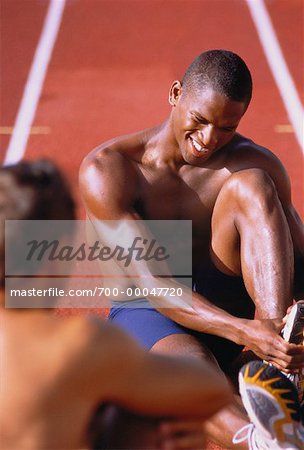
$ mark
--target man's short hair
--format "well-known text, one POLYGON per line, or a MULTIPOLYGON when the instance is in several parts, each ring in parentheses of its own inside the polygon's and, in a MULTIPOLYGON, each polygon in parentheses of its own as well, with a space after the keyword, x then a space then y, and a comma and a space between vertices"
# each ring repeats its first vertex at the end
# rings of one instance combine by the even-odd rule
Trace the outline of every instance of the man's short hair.
POLYGON ((1 218, 9 219, 38 220, 70 220, 74 219, 74 203, 68 186, 62 174, 53 162, 45 159, 33 161, 23 161, 13 165, 0 168, 0 210, 1 218))
POLYGON ((248 105, 251 99, 252 93, 252 80, 250 72, 244 61, 236 54, 230 51, 224 50, 211 50, 202 53, 193 61, 186 71, 182 81, 182 86, 186 93, 191 93, 191 91, 203 90, 209 86, 216 91, 226 96, 231 100, 243 102, 248 105))
POLYGON ((5 220, 71 220, 75 219, 75 205, 68 186, 63 176, 57 167, 51 162, 47 160, 40 160, 36 161, 24 161, 13 165, 0 168, 0 284, 4 282, 4 246, 5 220))

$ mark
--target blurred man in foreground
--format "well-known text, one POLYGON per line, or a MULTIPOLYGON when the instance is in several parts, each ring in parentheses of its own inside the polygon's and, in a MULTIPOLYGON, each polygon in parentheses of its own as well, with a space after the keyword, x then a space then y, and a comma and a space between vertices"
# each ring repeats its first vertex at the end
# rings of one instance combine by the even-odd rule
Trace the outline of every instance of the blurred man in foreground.
MULTIPOLYGON (((72 318, 68 320, 56 318, 46 309, 5 309, 4 272, 4 225, 6 219, 23 220, 74 220, 74 204, 68 189, 60 173, 50 162, 41 161, 32 163, 23 163, 0 169, 0 249, 1 285, 0 334, 1 373, 0 396, 0 446, 4 449, 72 449, 89 448, 93 446, 92 421, 95 412, 101 403, 111 402, 144 416, 195 418, 202 420, 209 417, 230 401, 231 393, 227 382, 208 363, 184 358, 173 358, 147 353, 128 336, 113 325, 86 318, 72 318)), ((153 432, 145 438, 126 434, 124 445, 129 448, 161 448, 160 435, 155 427, 153 432)))

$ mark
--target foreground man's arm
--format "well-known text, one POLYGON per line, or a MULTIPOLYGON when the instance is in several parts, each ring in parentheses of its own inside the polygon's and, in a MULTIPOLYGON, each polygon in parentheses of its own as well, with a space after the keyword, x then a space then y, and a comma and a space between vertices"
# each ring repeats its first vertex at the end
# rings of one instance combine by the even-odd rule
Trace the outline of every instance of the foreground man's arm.
POLYGON ((133 339, 114 325, 93 320, 87 327, 85 331, 87 345, 83 347, 83 354, 80 362, 82 375, 81 379, 82 387, 86 386, 87 392, 95 398, 99 397, 100 401, 113 403, 136 413, 147 416, 207 419, 232 400, 232 391, 228 382, 210 363, 193 358, 169 357, 145 352, 133 339))

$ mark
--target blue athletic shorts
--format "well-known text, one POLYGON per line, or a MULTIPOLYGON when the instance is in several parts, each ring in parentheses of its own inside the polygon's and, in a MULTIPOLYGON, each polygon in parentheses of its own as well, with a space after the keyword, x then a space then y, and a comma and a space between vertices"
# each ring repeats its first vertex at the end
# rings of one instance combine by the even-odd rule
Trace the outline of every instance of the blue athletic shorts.
MULTIPOLYGON (((137 299, 132 301, 120 302, 113 302, 109 315, 109 319, 128 332, 140 343, 148 350, 158 341, 167 336, 175 334, 185 334, 193 336, 210 349, 223 369, 235 359, 241 351, 243 347, 236 344, 223 338, 205 333, 201 333, 184 327, 171 320, 153 308, 146 299, 137 299)), ((230 313, 236 316, 251 319, 254 317, 254 305, 246 290, 242 278, 227 276, 213 266, 203 272, 204 276, 199 278, 193 285, 193 290, 203 295, 211 302, 230 313)))
POLYGON ((185 333, 184 328, 160 313, 150 305, 149 301, 145 299, 139 299, 125 302, 112 302, 112 307, 108 318, 127 331, 137 339, 145 348, 150 349, 156 342, 165 337, 172 334, 176 334, 185 333))

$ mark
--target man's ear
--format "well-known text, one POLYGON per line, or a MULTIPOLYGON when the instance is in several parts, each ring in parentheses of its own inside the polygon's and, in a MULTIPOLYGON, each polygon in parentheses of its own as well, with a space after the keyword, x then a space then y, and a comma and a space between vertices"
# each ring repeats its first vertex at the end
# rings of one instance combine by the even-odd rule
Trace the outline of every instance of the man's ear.
POLYGON ((172 83, 172 84, 170 88, 169 95, 169 104, 174 107, 175 106, 176 106, 179 99, 181 95, 182 91, 182 86, 180 81, 176 80, 172 83))

